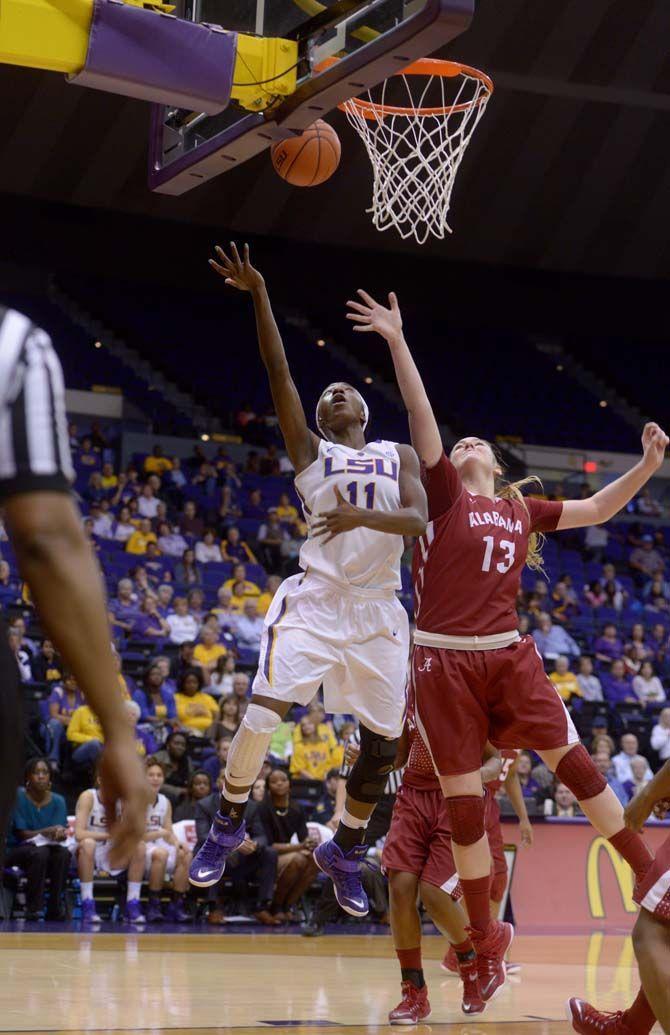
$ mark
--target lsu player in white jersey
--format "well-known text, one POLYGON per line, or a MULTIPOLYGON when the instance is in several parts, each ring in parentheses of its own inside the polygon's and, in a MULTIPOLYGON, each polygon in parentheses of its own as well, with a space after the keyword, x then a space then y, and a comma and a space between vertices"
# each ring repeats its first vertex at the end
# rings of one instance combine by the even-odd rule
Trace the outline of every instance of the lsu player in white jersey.
MULTIPOLYGON (((75 837, 78 846, 77 864, 82 905, 82 924, 99 923, 101 918, 97 913, 93 892, 94 875, 103 871, 113 876, 121 875, 126 868, 114 868, 110 860, 111 843, 106 812, 100 794, 100 778, 98 775, 95 787, 82 792, 77 800, 75 818, 75 837)), ((136 847, 127 867, 128 881, 126 903, 123 919, 126 923, 145 924, 145 918, 141 911, 140 896, 145 867, 146 845, 141 840, 136 847)))
POLYGON ((368 408, 358 390, 345 383, 330 384, 317 404, 316 422, 320 437, 310 430, 288 363, 262 275, 250 263, 248 245, 241 258, 233 243, 230 257, 221 249, 210 263, 231 287, 252 294, 261 356, 265 365, 286 448, 296 473, 295 486, 301 498, 309 535, 299 557, 303 572, 284 581, 266 615, 258 670, 249 707, 229 751, 220 806, 206 840, 190 867, 190 880, 197 886, 207 887, 220 881, 227 856, 245 840, 244 810, 273 733, 294 703, 308 705, 323 682, 326 710, 353 713, 360 721, 361 753, 348 779, 346 808, 333 840, 315 849, 315 863, 333 879, 337 901, 350 915, 365 916, 369 906, 360 879, 360 865, 365 852, 365 829, 394 763, 397 741, 403 728, 409 639, 408 619, 397 597, 404 535, 421 535, 427 522, 427 508, 417 455, 410 446, 383 441, 365 443, 368 408))
POLYGON ((160 792, 165 779, 164 769, 156 758, 150 756, 146 761, 147 779, 153 796, 147 810, 145 839, 146 843, 146 864, 145 873, 149 886, 149 898, 146 917, 148 922, 161 922, 166 918, 172 922, 181 923, 190 921, 191 917, 185 907, 185 894, 188 889, 188 867, 191 860, 190 850, 180 843, 173 830, 171 802, 160 792), (172 897, 165 917, 162 910, 161 899, 166 876, 171 876, 173 888, 172 897))

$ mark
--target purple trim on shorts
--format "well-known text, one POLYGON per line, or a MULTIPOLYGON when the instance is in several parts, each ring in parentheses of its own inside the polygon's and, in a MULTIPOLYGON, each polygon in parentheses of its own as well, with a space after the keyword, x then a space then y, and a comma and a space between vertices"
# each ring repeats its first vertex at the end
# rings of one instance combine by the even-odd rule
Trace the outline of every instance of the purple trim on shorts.
POLYGON ((263 668, 264 675, 267 681, 270 682, 270 667, 272 655, 272 651, 275 643, 275 628, 286 612, 287 604, 287 597, 285 596, 282 602, 279 613, 274 621, 268 627, 268 637, 267 646, 264 659, 263 668))

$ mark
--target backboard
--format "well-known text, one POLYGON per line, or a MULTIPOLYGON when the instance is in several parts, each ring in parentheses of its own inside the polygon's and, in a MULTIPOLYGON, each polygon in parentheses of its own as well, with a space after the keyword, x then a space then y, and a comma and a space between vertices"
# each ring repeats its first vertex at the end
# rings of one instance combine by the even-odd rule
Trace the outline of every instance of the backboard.
POLYGON ((233 101, 221 114, 211 116, 162 105, 153 105, 149 160, 149 185, 152 190, 173 195, 181 194, 241 164, 280 139, 303 131, 306 127, 349 98, 376 84, 416 59, 433 53, 469 28, 476 0, 178 0, 176 14, 183 19, 217 25, 232 31, 266 37, 280 37, 298 42, 297 84, 295 92, 262 112, 247 112, 233 101), (321 71, 322 61, 334 57, 339 59, 321 71))

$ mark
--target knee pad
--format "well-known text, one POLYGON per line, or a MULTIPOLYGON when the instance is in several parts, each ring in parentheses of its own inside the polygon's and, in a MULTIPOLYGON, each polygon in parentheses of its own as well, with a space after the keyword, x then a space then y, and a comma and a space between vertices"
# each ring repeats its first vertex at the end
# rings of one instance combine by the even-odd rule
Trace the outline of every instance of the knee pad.
POLYGON ((495 873, 493 874, 491 883, 490 898, 494 901, 499 903, 503 899, 507 884, 507 871, 495 873))
POLYGON ((486 800, 485 796, 471 796, 451 797, 445 799, 446 806, 449 818, 453 842, 458 846, 465 847, 475 844, 485 835, 485 820, 486 800))
POLYGON ((258 775, 263 764, 272 735, 282 721, 279 715, 270 709, 251 703, 248 707, 241 725, 230 746, 226 768, 226 778, 231 785, 243 788, 249 788, 258 775))
POLYGON ((263 706, 252 702, 248 706, 241 725, 244 728, 255 734, 268 734, 271 736, 279 726, 282 721, 281 717, 274 711, 263 706))
POLYGON ((556 768, 556 775, 559 780, 566 785, 579 801, 585 801, 596 796, 607 788, 607 780, 596 768, 590 756, 582 744, 577 744, 562 758, 556 768))
POLYGON ((347 793, 355 800, 369 804, 376 804, 383 793, 388 776, 393 770, 397 749, 398 739, 389 740, 360 724, 361 752, 347 780, 347 793))

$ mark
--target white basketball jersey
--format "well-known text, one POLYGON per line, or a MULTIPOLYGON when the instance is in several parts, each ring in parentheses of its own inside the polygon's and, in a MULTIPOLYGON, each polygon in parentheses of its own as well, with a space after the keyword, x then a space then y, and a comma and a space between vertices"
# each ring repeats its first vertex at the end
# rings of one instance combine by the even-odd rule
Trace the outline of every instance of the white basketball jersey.
POLYGON ((147 831, 154 831, 165 827, 168 807, 168 798, 164 795, 159 793, 155 802, 147 807, 147 831))
POLYGON ((370 442, 361 450, 322 440, 317 457, 310 466, 296 476, 295 485, 302 502, 309 535, 301 550, 300 565, 306 571, 359 588, 393 590, 400 588, 400 559, 404 548, 402 536, 361 527, 339 534, 324 546, 327 535, 312 536, 311 528, 317 515, 336 508, 337 500, 334 489, 336 485, 344 498, 356 506, 389 512, 397 511, 401 507, 399 485, 400 460, 395 444, 388 441, 370 442))
POLYGON ((107 831, 107 824, 105 810, 98 793, 97 789, 92 789, 93 799, 93 806, 90 813, 88 823, 88 829, 98 832, 107 831))

